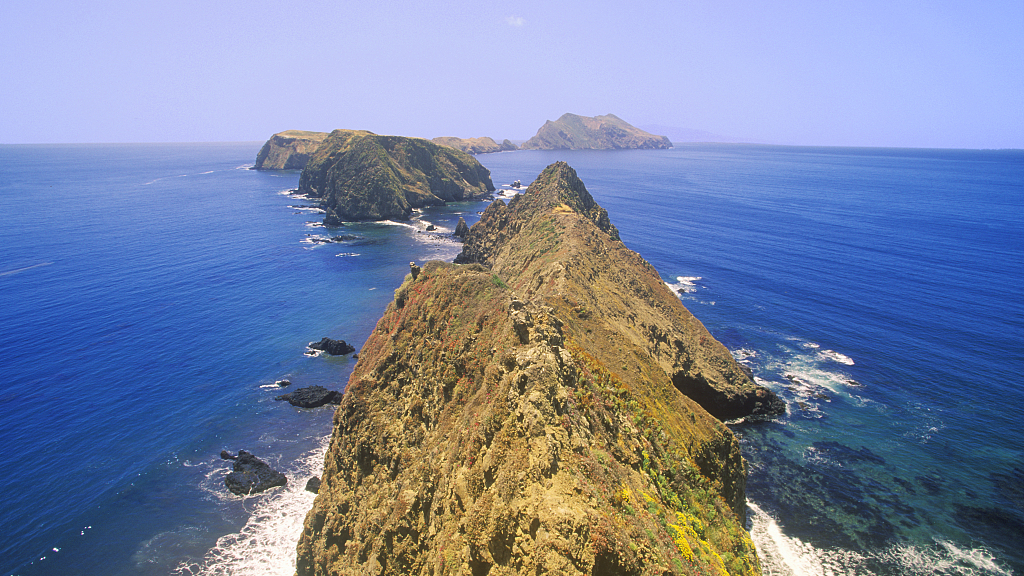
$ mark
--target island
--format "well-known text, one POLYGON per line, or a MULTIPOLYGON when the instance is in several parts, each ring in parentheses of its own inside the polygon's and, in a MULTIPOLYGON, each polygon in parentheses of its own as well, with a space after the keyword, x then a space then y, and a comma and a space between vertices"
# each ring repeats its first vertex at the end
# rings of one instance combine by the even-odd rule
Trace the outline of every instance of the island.
POLYGON ((300 170, 304 168, 312 154, 328 135, 328 133, 296 130, 288 130, 271 136, 261 149, 257 156, 254 168, 258 170, 286 170, 293 169, 300 170))
POLYGON ((506 139, 499 144, 490 137, 471 138, 467 139, 455 137, 438 137, 431 140, 438 145, 448 146, 474 155, 478 154, 491 153, 506 151, 513 151, 519 149, 510 140, 506 139))
POLYGON ((671 149, 672 144, 667 137, 654 135, 633 126, 612 114, 590 117, 567 113, 555 121, 548 121, 538 130, 537 134, 522 144, 521 149, 526 150, 630 149, 671 149))
POLYGON ((525 191, 506 204, 496 199, 466 235, 463 251, 452 264, 435 261, 412 267, 363 347, 336 413, 319 492, 307 516, 297 549, 296 574, 536 575, 645 574, 761 574, 758 557, 744 526, 746 471, 737 439, 720 418, 768 418, 786 408, 772 392, 756 384, 730 354, 683 305, 648 262, 619 241, 618 231, 570 166, 560 162, 547 167, 525 191))
POLYGON ((381 136, 364 130, 334 130, 318 146, 300 175, 298 193, 320 201, 325 211, 324 225, 335 226, 347 221, 398 219, 409 219, 414 208, 443 205, 447 202, 488 198, 495 189, 488 170, 467 153, 423 139, 398 136, 381 136))

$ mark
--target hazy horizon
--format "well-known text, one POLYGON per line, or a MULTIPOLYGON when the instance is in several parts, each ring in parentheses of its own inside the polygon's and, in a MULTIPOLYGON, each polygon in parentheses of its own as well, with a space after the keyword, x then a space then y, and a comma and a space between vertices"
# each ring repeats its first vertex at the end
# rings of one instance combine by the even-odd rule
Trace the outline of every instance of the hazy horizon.
POLYGON ((637 127, 658 126, 752 142, 789 145, 943 148, 1024 148, 1024 3, 1010 0, 927 5, 875 1, 829 5, 803 0, 779 4, 650 2, 627 6, 572 2, 452 2, 436 7, 407 2, 368 6, 322 0, 283 5, 234 2, 149 5, 115 1, 80 4, 60 0, 8 1, 0 67, 4 80, 0 143, 259 142, 282 130, 367 129, 377 133, 424 137, 450 136, 526 140, 545 122, 568 112, 589 116, 612 113, 637 127))

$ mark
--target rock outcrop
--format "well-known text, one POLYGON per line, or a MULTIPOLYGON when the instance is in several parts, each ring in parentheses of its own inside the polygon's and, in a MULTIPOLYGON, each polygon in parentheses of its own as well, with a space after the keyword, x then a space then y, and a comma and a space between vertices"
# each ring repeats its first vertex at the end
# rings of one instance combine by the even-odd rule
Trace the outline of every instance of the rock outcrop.
POLYGON ((464 239, 469 233, 469 228, 464 218, 460 216, 459 220, 453 233, 453 236, 464 239))
POLYGON ((344 394, 337 391, 329 390, 321 386, 316 385, 297 389, 290 393, 277 396, 274 400, 281 401, 287 401, 293 406, 305 408, 314 408, 330 404, 339 404, 344 394))
POLYGON ((397 136, 379 136, 368 131, 334 130, 319 146, 300 176, 298 193, 321 199, 325 212, 324 224, 330 226, 338 225, 345 221, 394 219, 408 219, 413 208, 442 205, 446 202, 484 198, 494 191, 489 171, 469 154, 422 139, 397 136))
POLYGON ((331 355, 344 355, 355 352, 355 348, 343 340, 335 340, 324 336, 319 342, 310 342, 306 347, 312 350, 318 350, 331 355))
POLYGON ((593 117, 588 117, 565 113, 556 121, 546 121, 534 137, 522 144, 522 150, 593 149, 665 149, 673 147, 668 138, 651 134, 633 126, 611 114, 593 117))
POLYGON ((508 205, 496 200, 471 230, 457 265, 433 261, 407 277, 364 346, 336 415, 320 488, 298 544, 297 574, 443 575, 578 574, 761 574, 756 553, 744 529, 745 465, 732 432, 672 383, 677 373, 741 395, 759 391, 720 344, 685 309, 647 262, 620 243, 616 229, 567 164, 558 162, 508 205))
POLYGON ((473 155, 496 152, 517 150, 517 148, 510 140, 506 139, 500 144, 489 137, 471 138, 467 139, 455 137, 438 137, 430 140, 437 144, 454 148, 473 155))
POLYGON ((287 130, 273 135, 263 146, 257 156, 254 168, 258 170, 266 170, 303 169, 316 149, 329 134, 322 132, 315 132, 295 130, 287 130))
MULTIPOLYGON (((274 487, 287 485, 287 479, 284 475, 270 467, 268 464, 246 451, 239 451, 237 457, 230 458, 233 462, 233 470, 225 478, 225 483, 228 489, 236 495, 243 496, 262 492, 274 487)), ((224 458, 224 451, 220 457, 224 458)))

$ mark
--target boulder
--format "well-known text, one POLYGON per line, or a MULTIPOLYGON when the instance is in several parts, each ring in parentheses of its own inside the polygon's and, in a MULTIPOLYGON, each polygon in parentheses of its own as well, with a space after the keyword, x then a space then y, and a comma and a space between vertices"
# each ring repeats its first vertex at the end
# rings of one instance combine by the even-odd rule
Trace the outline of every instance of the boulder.
POLYGON ((245 451, 240 451, 234 461, 233 471, 225 477, 225 483, 228 489, 236 495, 243 496, 262 492, 273 487, 286 485, 287 479, 284 475, 272 468, 260 459, 245 451))
POLYGON ((318 494, 321 483, 320 477, 314 476, 308 480, 304 490, 317 494, 318 494))

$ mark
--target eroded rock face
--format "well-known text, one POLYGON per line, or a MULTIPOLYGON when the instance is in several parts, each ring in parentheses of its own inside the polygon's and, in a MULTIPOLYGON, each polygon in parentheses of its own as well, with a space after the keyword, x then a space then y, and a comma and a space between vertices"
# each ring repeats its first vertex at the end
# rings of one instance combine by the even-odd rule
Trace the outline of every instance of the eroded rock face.
POLYGON ((690 358, 708 381, 726 381, 743 372, 711 342, 647 263, 622 245, 613 226, 567 165, 550 166, 525 193, 507 206, 497 201, 468 235, 463 266, 432 261, 407 277, 361 352, 336 416, 320 489, 298 545, 297 574, 656 574, 760 574, 755 551, 743 528, 745 470, 736 439, 723 424, 674 387, 669 370, 680 357, 690 358), (664 338, 653 337, 651 326, 663 331, 664 338))
POLYGON ((258 170, 304 169, 310 157, 328 134, 324 132, 315 132, 295 130, 288 130, 274 135, 264 144, 257 156, 254 168, 258 170))
POLYGON ((612 114, 593 117, 588 117, 567 113, 555 121, 546 121, 534 137, 522 144, 521 149, 526 150, 544 149, 549 150, 568 149, 667 149, 673 146, 667 137, 654 135, 633 126, 612 114))
POLYGON ((422 139, 396 136, 379 136, 368 131, 334 130, 317 148, 300 176, 298 192, 309 197, 321 199, 325 212, 324 225, 335 226, 345 221, 380 220, 392 218, 407 219, 414 208, 442 205, 446 202, 484 198, 494 191, 489 171, 469 154, 422 139))

